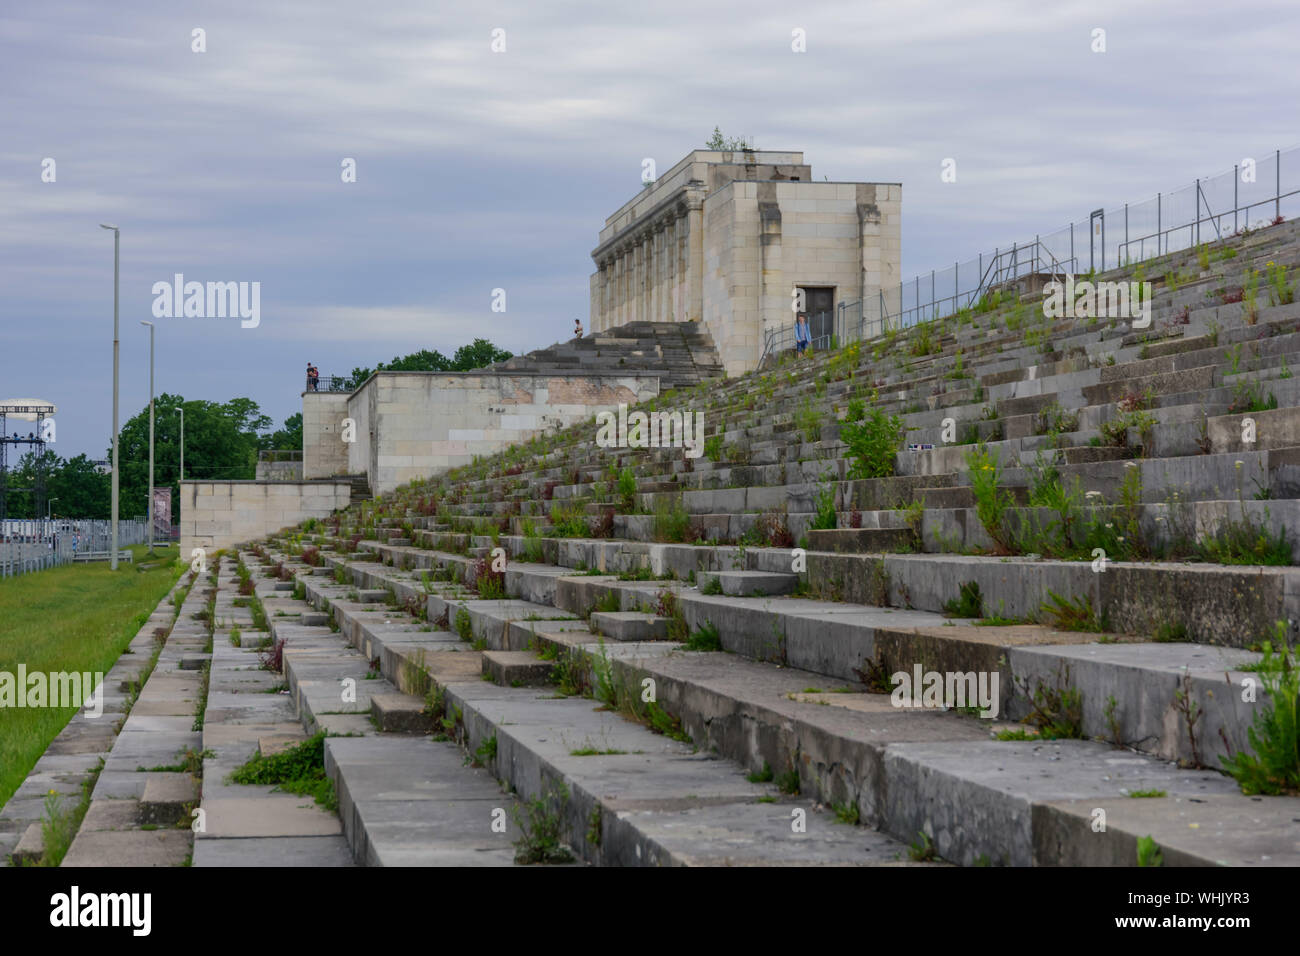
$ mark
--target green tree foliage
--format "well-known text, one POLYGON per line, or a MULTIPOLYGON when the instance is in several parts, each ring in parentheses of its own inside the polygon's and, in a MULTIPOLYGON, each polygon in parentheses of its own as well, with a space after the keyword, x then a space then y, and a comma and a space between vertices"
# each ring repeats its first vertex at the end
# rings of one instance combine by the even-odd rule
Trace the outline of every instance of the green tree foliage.
MULTIPOLYGON (((46 496, 52 515, 93 518, 108 518, 110 514, 110 475, 98 473, 94 464, 83 453, 65 461, 53 451, 47 450, 44 454, 46 496)), ((34 518, 34 493, 37 459, 35 452, 23 455, 7 477, 6 516, 16 518, 34 518)))
MULTIPOLYGON (((155 485, 172 487, 173 515, 178 512, 180 418, 177 409, 184 406, 186 479, 247 480, 255 477, 258 450, 269 448, 301 448, 301 414, 291 415, 282 428, 268 434, 273 421, 262 413, 257 403, 247 398, 236 398, 224 403, 185 399, 167 392, 155 398, 155 485)), ((146 514, 149 453, 149 410, 147 405, 123 425, 120 438, 122 468, 120 482, 120 514, 126 518, 146 514)))
POLYGON ((276 450, 301 450, 303 446, 302 440, 303 436, 302 415, 300 411, 288 417, 281 428, 268 435, 262 436, 259 446, 261 449, 276 450))
POLYGON ((451 359, 439 351, 425 349, 395 358, 389 363, 380 362, 374 369, 366 367, 354 367, 349 377, 348 387, 356 389, 373 373, 379 371, 426 371, 439 372, 469 371, 511 358, 513 353, 497 348, 487 339, 477 338, 472 343, 459 347, 451 359))

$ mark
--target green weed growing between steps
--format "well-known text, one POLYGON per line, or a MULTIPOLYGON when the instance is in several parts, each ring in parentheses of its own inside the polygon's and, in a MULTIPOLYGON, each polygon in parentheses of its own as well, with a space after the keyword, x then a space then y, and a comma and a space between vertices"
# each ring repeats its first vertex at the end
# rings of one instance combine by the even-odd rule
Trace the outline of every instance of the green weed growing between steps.
POLYGON ((1246 734, 1254 753, 1238 752, 1222 759, 1226 770, 1240 785, 1243 793, 1273 795, 1300 793, 1300 661, 1294 647, 1287 642, 1287 622, 1278 621, 1272 639, 1263 642, 1264 657, 1257 666, 1256 673, 1269 698, 1268 709, 1258 712, 1246 734))
POLYGON ((327 811, 336 812, 338 807, 337 794, 332 783, 326 775, 324 765, 324 747, 325 733, 321 731, 301 744, 264 758, 260 752, 231 774, 232 782, 242 784, 274 785, 284 792, 313 797, 316 803, 327 811))
POLYGON ((903 420, 897 416, 887 416, 879 409, 875 407, 862 422, 846 422, 841 426, 840 437, 846 443, 851 461, 848 476, 849 480, 890 477, 895 474, 895 456, 901 447, 904 431, 903 420))
POLYGON ((521 801, 511 808, 514 819, 522 834, 515 842, 516 851, 515 862, 522 864, 560 864, 573 862, 573 854, 562 844, 564 811, 569 801, 569 793, 564 783, 557 783, 531 801, 521 801))

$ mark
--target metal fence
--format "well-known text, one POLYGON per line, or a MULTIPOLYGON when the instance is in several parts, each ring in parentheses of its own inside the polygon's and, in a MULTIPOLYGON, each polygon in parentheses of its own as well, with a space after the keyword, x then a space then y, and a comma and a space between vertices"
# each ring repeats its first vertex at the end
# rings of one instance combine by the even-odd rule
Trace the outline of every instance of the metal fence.
MULTIPOLYGON (((101 555, 101 560, 107 560, 111 551, 111 521, 98 519, 6 519, 0 527, 0 577, 8 577, 82 560, 89 554, 101 555)), ((146 517, 119 521, 119 548, 146 543, 148 539, 148 523, 146 517)))
MULTIPOLYGON (((1087 217, 1028 241, 994 249, 948 268, 932 270, 866 298, 839 303, 835 324, 835 342, 840 345, 881 335, 887 328, 901 328, 948 315, 972 305, 991 289, 1030 276, 1107 270, 1132 264, 1221 239, 1300 215, 1300 146, 1261 159, 1244 161, 1231 169, 1142 202, 1092 211, 1087 217)), ((791 346, 793 325, 767 330, 762 360, 791 346)))
POLYGON ((305 391, 331 392, 353 392, 355 388, 351 376, 320 376, 313 381, 310 377, 306 379, 305 391))

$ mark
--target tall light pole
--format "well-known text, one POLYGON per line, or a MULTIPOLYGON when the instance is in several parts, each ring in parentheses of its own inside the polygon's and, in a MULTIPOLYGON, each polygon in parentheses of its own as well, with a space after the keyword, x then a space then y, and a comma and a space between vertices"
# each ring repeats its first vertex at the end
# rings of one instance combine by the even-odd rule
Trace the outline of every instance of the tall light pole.
POLYGON ((154 409, 154 338, 155 328, 152 322, 141 320, 141 325, 149 327, 150 339, 150 426, 149 453, 149 470, 147 519, 149 527, 149 548, 148 553, 150 557, 154 556, 154 453, 155 442, 154 409))
MULTIPOLYGON (((178 496, 177 501, 173 503, 173 520, 177 520, 176 516, 178 515, 181 504, 180 494, 181 492, 180 484, 184 479, 184 412, 183 403, 177 407, 180 414, 180 454, 178 488, 178 496)), ((179 558, 179 539, 177 543, 179 558)))
POLYGON ((118 424, 119 418, 119 274, 120 230, 115 226, 107 224, 99 224, 104 228, 114 232, 114 322, 113 345, 113 400, 112 425, 111 517, 111 540, 110 569, 114 571, 118 570, 118 559, 119 473, 120 469, 118 424))
POLYGON ((47 522, 51 521, 51 508, 52 502, 60 499, 57 497, 54 497, 47 499, 47 522))

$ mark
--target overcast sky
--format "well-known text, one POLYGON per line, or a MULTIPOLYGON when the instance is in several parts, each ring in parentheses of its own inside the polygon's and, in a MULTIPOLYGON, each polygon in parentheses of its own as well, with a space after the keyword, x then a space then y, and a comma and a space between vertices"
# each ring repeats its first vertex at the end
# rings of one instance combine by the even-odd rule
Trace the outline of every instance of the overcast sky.
POLYGON ((643 157, 666 170, 718 126, 763 148, 801 148, 817 179, 903 183, 903 276, 1051 230, 1096 208, 1141 199, 1297 143, 1299 8, 1286 2, 821 2, 485 3, 228 0, 206 3, 47 0, 4 6, 0 22, 0 397, 40 397, 59 405, 56 452, 103 457, 111 433, 112 237, 99 222, 122 227, 122 420, 148 402, 148 334, 153 284, 183 272, 187 280, 261 282, 261 325, 242 329, 238 319, 159 318, 157 389, 200 400, 250 396, 278 422, 297 410, 306 361, 330 375, 426 347, 448 352, 479 335, 518 354, 567 336, 575 316, 587 321, 590 254, 604 218, 638 190, 643 157), (492 289, 507 290, 507 313, 490 312, 492 289), (941 162, 957 159, 957 182, 940 182, 941 162), (343 158, 356 159, 357 182, 341 182, 343 158), (192 52, 194 28, 206 31, 206 53, 192 52), (806 53, 791 51, 794 29, 806 31, 806 53), (1104 28, 1106 52, 1092 53, 1094 28, 1104 28), (55 160, 55 182, 42 182, 44 159, 55 160), (490 49, 495 28, 504 29, 505 52, 490 49))

